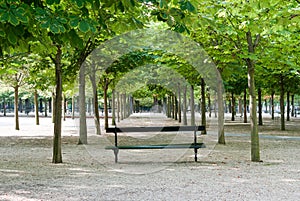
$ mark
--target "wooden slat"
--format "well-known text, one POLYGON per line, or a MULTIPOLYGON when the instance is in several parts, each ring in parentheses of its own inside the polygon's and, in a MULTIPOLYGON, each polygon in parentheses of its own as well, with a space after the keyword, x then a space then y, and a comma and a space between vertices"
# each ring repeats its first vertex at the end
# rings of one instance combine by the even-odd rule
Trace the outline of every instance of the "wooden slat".
POLYGON ((145 132, 163 132, 188 131, 201 131, 205 130, 205 127, 203 126, 166 126, 162 127, 119 127, 113 128, 115 127, 110 127, 106 129, 106 133, 111 133, 118 132, 116 133, 127 132, 138 132, 136 133, 145 132))
POLYGON ((190 144, 168 144, 150 145, 136 145, 132 146, 130 145, 114 146, 108 146, 104 148, 107 149, 113 149, 111 150, 118 149, 175 149, 192 148, 197 149, 201 148, 205 148, 205 144, 203 143, 199 143, 195 144, 194 143, 190 144))

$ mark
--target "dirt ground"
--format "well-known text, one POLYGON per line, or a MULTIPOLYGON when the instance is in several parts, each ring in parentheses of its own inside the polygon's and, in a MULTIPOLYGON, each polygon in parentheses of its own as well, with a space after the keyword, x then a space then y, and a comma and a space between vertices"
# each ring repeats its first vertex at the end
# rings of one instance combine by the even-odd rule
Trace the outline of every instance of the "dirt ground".
MULTIPOLYGON (((204 149, 199 149, 199 162, 193 162, 193 150, 121 150, 119 156, 121 162, 115 165, 113 151, 104 149, 104 147, 113 143, 112 135, 105 134, 102 127, 102 136, 94 135, 93 118, 88 118, 88 145, 77 145, 78 139, 78 120, 73 120, 69 118, 63 122, 63 135, 62 140, 63 164, 52 164, 52 145, 53 125, 50 118, 41 118, 39 126, 34 125, 34 118, 26 117, 20 117, 20 131, 15 131, 12 117, 0 117, 0 200, 11 201, 23 200, 36 201, 69 200, 73 201, 90 200, 265 200, 300 200, 300 118, 293 118, 286 125, 286 131, 280 131, 279 120, 271 120, 267 114, 264 118, 264 125, 259 127, 261 163, 250 162, 250 123, 244 124, 239 117, 232 123, 227 116, 225 124, 226 145, 218 145, 216 131, 215 119, 209 119, 208 135, 199 136, 199 140, 204 142, 208 147, 204 149)), ((192 140, 187 133, 173 133, 167 134, 156 133, 152 134, 120 135, 120 143, 133 143, 144 140, 144 143, 188 141, 192 140)), ((120 126, 177 125, 177 123, 158 114, 143 113, 135 115, 117 124, 120 126)))

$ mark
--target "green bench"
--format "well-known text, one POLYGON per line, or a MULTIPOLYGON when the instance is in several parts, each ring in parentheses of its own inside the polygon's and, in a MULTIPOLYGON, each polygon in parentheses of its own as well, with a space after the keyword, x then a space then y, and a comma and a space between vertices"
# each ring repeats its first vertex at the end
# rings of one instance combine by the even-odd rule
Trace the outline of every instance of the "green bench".
POLYGON ((194 149, 194 158, 196 163, 197 161, 197 153, 199 148, 205 148, 205 144, 203 143, 198 143, 197 140, 197 132, 200 131, 204 131, 206 127, 202 126, 166 126, 162 127, 110 127, 106 129, 106 133, 114 133, 114 140, 115 145, 113 146, 106 146, 105 149, 108 150, 112 150, 114 151, 115 159, 116 164, 118 161, 118 154, 120 149, 194 149), (151 132, 155 133, 160 132, 181 132, 184 131, 193 131, 193 139, 194 137, 193 143, 177 144, 165 144, 145 145, 118 145, 118 133, 138 133, 151 132))

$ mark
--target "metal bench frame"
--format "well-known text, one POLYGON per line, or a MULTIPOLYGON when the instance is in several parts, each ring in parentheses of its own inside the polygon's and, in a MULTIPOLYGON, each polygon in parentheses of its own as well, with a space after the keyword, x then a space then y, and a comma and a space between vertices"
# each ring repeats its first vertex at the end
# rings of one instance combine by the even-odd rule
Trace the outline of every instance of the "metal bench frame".
POLYGON ((105 149, 108 150, 112 150, 114 151, 115 159, 115 163, 119 162, 118 161, 118 157, 119 149, 185 149, 190 148, 194 149, 194 158, 196 163, 197 161, 197 153, 199 148, 205 148, 205 144, 203 143, 198 143, 197 140, 197 131, 203 131, 205 130, 205 126, 166 126, 162 127, 110 127, 106 129, 106 133, 114 133, 114 137, 115 145, 113 146, 106 146, 105 149), (194 131, 194 142, 189 144, 169 144, 147 145, 123 145, 119 146, 118 143, 118 133, 129 133, 133 132, 137 133, 152 132, 180 132, 183 131, 194 131))

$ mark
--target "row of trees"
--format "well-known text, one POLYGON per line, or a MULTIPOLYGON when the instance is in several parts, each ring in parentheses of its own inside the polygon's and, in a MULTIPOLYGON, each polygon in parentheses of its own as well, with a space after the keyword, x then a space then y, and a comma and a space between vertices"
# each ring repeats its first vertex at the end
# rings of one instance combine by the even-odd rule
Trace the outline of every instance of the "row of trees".
MULTIPOLYGON (((280 95, 281 109, 281 124, 284 125, 284 106, 285 94, 292 95, 299 93, 299 67, 298 63, 299 23, 299 2, 290 0, 283 5, 280 0, 261 1, 251 0, 243 3, 238 0, 224 1, 207 0, 203 1, 190 0, 122 0, 118 1, 104 0, 50 0, 18 1, 5 0, 0 3, 1 12, 0 16, 1 66, 0 76, 4 83, 14 88, 17 98, 20 87, 26 84, 36 91, 50 91, 54 98, 54 132, 53 163, 62 163, 61 146, 61 110, 62 104, 63 92, 74 88, 77 73, 81 74, 79 94, 84 94, 85 84, 84 80, 87 72, 92 83, 95 105, 97 105, 97 90, 102 90, 106 101, 107 90, 112 90, 120 77, 130 70, 147 63, 159 63, 170 66, 178 72, 194 87, 202 85, 202 91, 206 86, 214 88, 204 81, 205 73, 201 75, 194 70, 184 59, 162 52, 154 52, 150 47, 145 47, 143 51, 134 51, 124 56, 113 63, 111 68, 107 68, 104 75, 100 78, 92 78, 95 73, 91 73, 80 67, 96 47, 115 36, 129 31, 146 27, 153 29, 157 27, 168 29, 178 32, 199 43, 211 57, 223 79, 228 92, 238 95, 242 93, 250 95, 251 147, 251 161, 260 161, 259 148, 256 94, 264 93, 272 96, 276 93, 280 95)), ((84 125, 85 111, 81 113, 80 143, 87 143, 86 129, 84 125)), ((225 143, 224 132, 222 126, 219 131, 219 143, 225 143)), ((81 109, 85 103, 84 95, 81 100, 81 109)), ((18 98, 15 99, 15 108, 18 107, 18 98)), ((220 109, 219 117, 222 123, 221 113, 220 109)), ((219 108, 223 105, 220 99, 219 108)), ((107 102, 103 101, 106 109, 107 102)))

